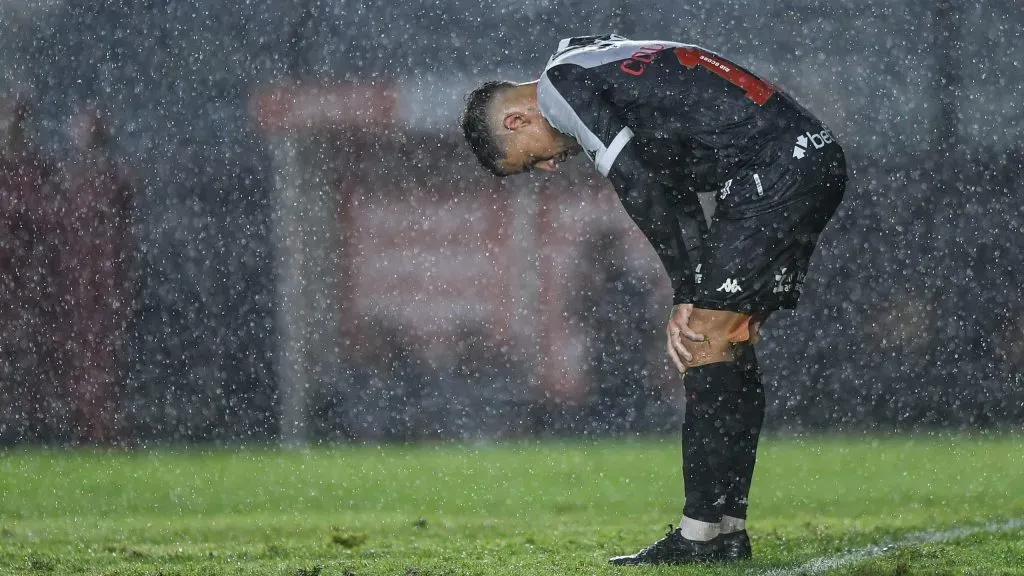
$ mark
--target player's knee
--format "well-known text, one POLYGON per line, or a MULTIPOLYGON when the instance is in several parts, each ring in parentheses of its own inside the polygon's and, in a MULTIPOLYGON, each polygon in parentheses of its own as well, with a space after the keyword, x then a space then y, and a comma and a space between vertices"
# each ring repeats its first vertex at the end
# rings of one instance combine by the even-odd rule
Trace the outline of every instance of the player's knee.
POLYGON ((690 348, 691 356, 690 360, 683 360, 684 366, 691 368, 721 362, 733 361, 735 357, 732 350, 732 344, 727 342, 723 344, 718 344, 711 341, 705 340, 705 342, 696 343, 690 348))
POLYGON ((737 339, 737 336, 741 336, 739 328, 748 324, 751 318, 748 314, 730 311, 694 308, 689 321, 690 328, 699 333, 713 336, 717 339, 723 339, 737 342, 746 340, 746 338, 737 339))
POLYGON ((685 363, 689 368, 718 362, 731 361, 735 359, 733 348, 735 343, 749 340, 749 332, 745 332, 743 328, 749 322, 750 316, 736 312, 695 308, 690 318, 689 326, 693 331, 704 335, 704 342, 694 343, 691 350, 692 359, 685 363))

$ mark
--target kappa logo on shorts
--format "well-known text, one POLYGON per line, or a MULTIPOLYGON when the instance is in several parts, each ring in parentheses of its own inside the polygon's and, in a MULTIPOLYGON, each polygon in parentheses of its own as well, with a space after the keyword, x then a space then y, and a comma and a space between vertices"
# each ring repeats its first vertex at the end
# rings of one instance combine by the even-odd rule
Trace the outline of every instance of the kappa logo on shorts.
POLYGON ((743 291, 736 280, 729 278, 716 290, 733 294, 743 291))
POLYGON ((796 141, 793 152, 793 158, 800 159, 805 157, 809 150, 810 146, 817 150, 834 143, 834 139, 831 133, 827 128, 818 133, 813 133, 807 132, 799 136, 796 141))

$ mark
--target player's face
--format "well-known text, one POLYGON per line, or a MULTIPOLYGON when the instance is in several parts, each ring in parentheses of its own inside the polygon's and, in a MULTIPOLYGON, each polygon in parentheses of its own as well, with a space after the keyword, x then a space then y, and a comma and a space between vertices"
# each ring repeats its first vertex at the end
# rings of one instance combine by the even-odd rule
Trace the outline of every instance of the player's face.
POLYGON ((566 148, 546 147, 532 151, 520 148, 507 154, 503 164, 505 174, 509 175, 523 173, 536 170, 551 172, 557 171, 559 165, 569 159, 580 151, 578 146, 574 148, 566 148))
POLYGON ((556 171, 560 164, 582 151, 580 146, 571 138, 554 130, 538 112, 521 118, 506 119, 505 126, 508 131, 505 135, 506 154, 501 164, 503 172, 507 175, 517 174, 537 170, 552 172, 556 171))

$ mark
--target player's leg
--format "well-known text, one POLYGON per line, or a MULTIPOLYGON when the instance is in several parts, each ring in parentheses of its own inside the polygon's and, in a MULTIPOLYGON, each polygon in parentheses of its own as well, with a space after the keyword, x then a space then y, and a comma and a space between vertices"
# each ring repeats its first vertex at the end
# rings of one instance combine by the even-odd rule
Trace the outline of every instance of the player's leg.
POLYGON ((749 558, 750 548, 745 528, 746 506, 764 412, 764 396, 756 368, 752 369, 745 349, 757 341, 757 329, 771 310, 795 307, 813 243, 841 200, 845 180, 844 176, 772 212, 730 217, 716 214, 702 248, 701 266, 704 271, 688 324, 694 331, 705 335, 704 343, 686 343, 691 351, 684 380, 687 401, 683 432, 685 506, 679 529, 635 555, 611 559, 616 564, 684 563, 749 558), (722 536, 723 519, 727 535, 722 536))
POLYGON ((731 439, 724 481, 724 500, 720 525, 723 558, 727 560, 738 560, 749 558, 752 553, 750 542, 746 531, 747 503, 756 459, 756 453, 765 411, 765 396, 754 346, 750 341, 735 346, 736 361, 743 376, 743 387, 740 394, 736 395, 731 410, 735 416, 735 429, 731 439))
POLYGON ((729 219, 712 226, 710 258, 708 282, 703 291, 702 305, 751 311, 754 315, 748 326, 753 326, 754 338, 747 343, 735 338, 733 366, 740 384, 722 389, 724 452, 722 515, 720 526, 723 559, 736 560, 750 557, 751 551, 745 527, 748 501, 760 432, 764 420, 765 400, 753 344, 756 340, 756 331, 771 311, 796 306, 817 238, 837 208, 845 186, 845 177, 829 180, 805 196, 773 212, 729 219), (720 290, 731 277, 735 280, 729 286, 743 290, 720 290))
POLYGON ((733 348, 737 337, 745 341, 750 339, 749 315, 735 311, 694 308, 687 325, 705 336, 704 341, 693 347, 685 377, 686 405, 683 429, 683 464, 685 495, 684 513, 678 529, 670 531, 664 538, 634 555, 612 558, 613 564, 642 564, 711 562, 721 559, 723 547, 719 534, 731 455, 731 440, 741 422, 736 417, 736 399, 744 385, 733 348))
POLYGON ((732 487, 732 468, 737 439, 749 426, 747 411, 749 389, 736 344, 750 340, 750 315, 737 311, 694 308, 689 324, 694 331, 705 336, 705 341, 692 345, 687 343, 692 351, 684 378, 686 405, 682 435, 685 500, 680 526, 681 535, 688 540, 710 542, 719 537, 728 492, 732 487))

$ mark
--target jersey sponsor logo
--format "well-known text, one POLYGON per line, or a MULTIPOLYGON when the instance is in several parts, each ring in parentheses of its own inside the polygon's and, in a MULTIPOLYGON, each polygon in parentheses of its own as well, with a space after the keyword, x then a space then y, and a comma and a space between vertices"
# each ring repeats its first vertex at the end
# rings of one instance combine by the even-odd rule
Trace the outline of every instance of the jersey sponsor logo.
POLYGON ((732 294, 734 294, 743 291, 736 280, 729 278, 719 287, 718 286, 717 291, 722 292, 726 292, 732 294))
POLYGON ((655 55, 668 47, 659 44, 651 46, 646 46, 641 48, 631 55, 630 58, 621 62, 619 67, 621 71, 633 76, 640 76, 646 71, 646 64, 653 62, 655 55))
POLYGON ((804 158, 812 146, 816 150, 834 143, 833 137, 831 133, 827 128, 820 132, 816 133, 807 132, 797 137, 793 153, 793 158, 800 159, 804 158))

